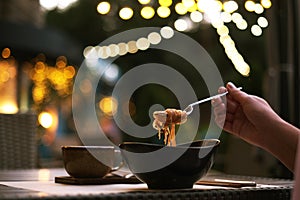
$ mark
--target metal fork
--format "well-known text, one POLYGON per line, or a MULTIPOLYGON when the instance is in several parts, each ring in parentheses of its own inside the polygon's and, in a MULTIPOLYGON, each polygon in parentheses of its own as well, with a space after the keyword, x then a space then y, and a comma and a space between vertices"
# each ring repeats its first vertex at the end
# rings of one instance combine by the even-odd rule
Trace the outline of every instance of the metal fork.
MULTIPOLYGON (((226 92, 212 96, 201 100, 190 104, 182 111, 184 111, 188 114, 187 115, 191 114, 193 110, 193 106, 209 101, 215 98, 223 96, 227 94, 228 92, 227 90, 226 92)), ((236 88, 239 90, 240 90, 243 88, 241 87, 236 88)))

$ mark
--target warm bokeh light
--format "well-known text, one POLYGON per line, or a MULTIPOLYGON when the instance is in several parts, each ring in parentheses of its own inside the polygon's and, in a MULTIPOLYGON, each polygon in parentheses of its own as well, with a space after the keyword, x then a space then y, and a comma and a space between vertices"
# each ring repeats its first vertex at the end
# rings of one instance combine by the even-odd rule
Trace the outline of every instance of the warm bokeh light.
MULTIPOLYGON (((84 51, 84 55, 91 63, 100 58, 105 59, 112 57, 121 56, 129 53, 133 54, 141 50, 147 50, 151 45, 155 45, 160 43, 162 39, 168 39, 174 36, 174 29, 184 32, 193 30, 198 27, 198 23, 204 21, 204 25, 210 23, 217 32, 220 38, 220 42, 223 46, 227 56, 232 62, 237 71, 244 76, 249 76, 250 72, 250 67, 245 61, 243 57, 238 51, 233 40, 229 34, 229 28, 232 23, 236 26, 236 28, 243 31, 249 28, 254 36, 258 36, 262 35, 262 28, 266 28, 268 25, 268 20, 264 17, 260 16, 264 11, 272 6, 271 0, 262 0, 258 1, 250 0, 245 0, 244 6, 247 11, 258 15, 257 24, 247 21, 247 16, 244 12, 240 12, 239 8, 244 3, 232 0, 223 1, 219 0, 183 0, 179 1, 167 0, 158 0, 158 5, 156 2, 149 0, 138 0, 141 10, 137 10, 134 12, 140 12, 141 17, 145 19, 152 19, 156 14, 161 18, 167 18, 172 14, 173 8, 177 14, 181 16, 174 20, 173 28, 167 26, 162 28, 159 33, 153 32, 147 36, 141 37, 131 41, 127 41, 117 44, 109 44, 106 46, 86 47, 84 51), (226 23, 231 23, 230 26, 226 23)), ((125 7, 119 11, 119 15, 122 19, 127 20, 131 19, 134 14, 133 8, 125 7)), ((103 14, 107 13, 111 9, 106 9, 103 14)), ((43 79, 43 75, 39 75, 38 78, 43 79)), ((58 80, 63 81, 63 79, 58 80)))
POLYGON ((119 50, 119 54, 120 56, 124 55, 128 53, 128 47, 126 43, 119 43, 118 46, 119 50))
POLYGON ((0 102, 0 113, 9 114, 13 114, 18 112, 17 102, 13 99, 10 100, 12 101, 7 100, 3 101, 0 102))
POLYGON ((262 5, 258 3, 255 4, 255 8, 254 12, 258 14, 262 14, 264 11, 264 9, 262 5))
POLYGON ((171 6, 173 2, 171 1, 173 0, 158 0, 160 6, 169 7, 171 6))
POLYGON ((269 0, 261 0, 261 4, 264 8, 268 9, 272 6, 272 2, 269 0))
POLYGON ((236 24, 237 28, 241 30, 246 30, 248 26, 248 24, 246 20, 240 20, 242 21, 238 21, 240 22, 236 24))
POLYGON ((231 14, 227 12, 221 12, 221 15, 220 16, 223 22, 226 23, 227 23, 231 22, 232 18, 231 14))
POLYGON ((223 6, 223 10, 226 12, 231 13, 235 12, 238 8, 238 5, 235 1, 232 0, 224 2, 223 6))
POLYGON ((161 27, 160 33, 163 38, 168 39, 172 38, 174 35, 174 31, 171 27, 167 26, 166 26, 162 28, 161 27))
POLYGON ((58 0, 39 0, 40 5, 44 8, 48 10, 51 10, 57 7, 58 3, 58 0))
POLYGON ((221 36, 225 36, 229 34, 229 29, 224 25, 218 28, 217 29, 217 33, 221 36))
POLYGON ((152 7, 148 6, 146 6, 142 8, 141 11, 141 16, 145 19, 150 19, 155 15, 155 11, 152 7))
POLYGON ((261 27, 257 25, 253 25, 251 28, 251 32, 254 36, 258 36, 262 35, 262 31, 261 27))
POLYGON ((11 49, 7 48, 4 48, 1 53, 0 62, 0 113, 10 114, 17 113, 19 110, 17 102, 17 63, 15 59, 11 54, 11 49))
POLYGON ((265 28, 268 26, 268 22, 266 18, 261 16, 261 17, 258 18, 257 22, 260 27, 265 28))
POLYGON ((10 49, 8 48, 4 48, 2 51, 2 57, 5 59, 10 57, 11 53, 10 49))
POLYGON ((191 12, 190 17, 193 22, 197 23, 202 21, 203 20, 203 16, 201 12, 197 11, 193 11, 195 12, 191 12))
POLYGON ((112 57, 114 57, 118 55, 119 53, 119 46, 115 44, 111 44, 107 47, 109 51, 109 56, 112 57))
POLYGON ((251 0, 247 0, 244 5, 246 10, 250 12, 253 12, 255 9, 255 3, 251 0))
POLYGON ((150 43, 155 45, 160 43, 162 38, 161 37, 159 33, 153 32, 148 35, 148 39, 150 43))
POLYGON ((125 7, 123 8, 119 11, 119 15, 121 19, 125 20, 129 20, 131 17, 132 19, 132 17, 134 13, 132 9, 128 7, 125 7))
POLYGON ((52 115, 48 112, 41 112, 38 116, 38 120, 40 125, 45 128, 46 128, 46 129, 51 127, 53 124, 54 120, 52 115))
POLYGON ((109 2, 103 1, 105 2, 100 2, 97 7, 97 9, 98 13, 103 14, 103 15, 109 13, 109 12, 111 8, 111 6, 109 2))
POLYGON ((136 45, 139 50, 145 50, 149 48, 150 47, 150 43, 147 38, 145 38, 141 37, 143 38, 139 38, 136 43, 136 45))
POLYGON ((102 99, 101 99, 99 103, 99 107, 103 113, 105 113, 107 115, 111 116, 115 114, 117 110, 118 106, 118 103, 116 99, 112 97, 106 97, 102 99))
POLYGON ((129 41, 127 44, 128 48, 128 52, 134 54, 132 53, 136 53, 138 50, 136 43, 136 41, 129 41))
POLYGON ((175 7, 175 10, 177 14, 181 15, 185 15, 188 11, 187 7, 185 7, 183 3, 177 3, 175 7))
POLYGON ((185 7, 188 9, 192 7, 196 4, 194 0, 182 0, 182 3, 184 6, 185 7))
POLYGON ((56 8, 61 9, 59 10, 64 10, 71 6, 73 4, 77 2, 79 0, 39 0, 40 5, 45 9, 48 10, 52 10, 56 8))
POLYGON ((157 12, 158 16, 162 18, 166 18, 170 16, 171 12, 171 10, 167 7, 163 6, 159 6, 161 7, 158 7, 157 12))
POLYGON ((233 13, 231 17, 232 17, 232 21, 237 24, 243 21, 243 18, 241 14, 239 13, 233 13))
POLYGON ((186 31, 188 28, 188 22, 187 24, 186 20, 182 19, 178 19, 174 22, 174 26, 176 30, 181 31, 186 31))
POLYGON ((150 0, 138 0, 139 3, 143 5, 148 4, 152 1, 150 0))
POLYGON ((37 61, 33 64, 32 69, 28 70, 28 74, 33 83, 32 95, 34 102, 37 106, 42 104, 50 100, 51 94, 52 89, 57 93, 56 95, 64 97, 69 95, 72 93, 73 85, 73 80, 76 74, 76 70, 74 66, 67 65, 67 60, 65 56, 61 56, 57 58, 55 66, 51 66, 47 65, 44 61, 37 61))

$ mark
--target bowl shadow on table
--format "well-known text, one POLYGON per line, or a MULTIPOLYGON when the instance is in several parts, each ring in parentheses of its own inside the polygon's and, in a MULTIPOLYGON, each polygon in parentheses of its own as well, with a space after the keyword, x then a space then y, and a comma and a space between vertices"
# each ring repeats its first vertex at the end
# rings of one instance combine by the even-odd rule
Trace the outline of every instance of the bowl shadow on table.
POLYGON ((216 151, 220 143, 219 139, 204 139, 185 144, 181 144, 174 147, 157 144, 134 142, 125 142, 120 145, 120 149, 126 163, 131 171, 138 179, 147 184, 148 189, 191 189, 196 182, 204 176, 206 175, 213 165, 216 151))

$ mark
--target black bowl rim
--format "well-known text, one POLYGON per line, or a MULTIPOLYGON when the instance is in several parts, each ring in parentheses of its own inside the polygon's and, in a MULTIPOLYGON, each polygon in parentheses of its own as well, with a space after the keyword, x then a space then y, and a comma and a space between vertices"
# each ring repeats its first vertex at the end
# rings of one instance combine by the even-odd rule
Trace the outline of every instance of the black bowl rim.
POLYGON ((200 139, 202 140, 197 140, 185 143, 181 143, 176 145, 177 146, 168 146, 164 144, 151 143, 143 142, 124 142, 119 145, 119 146, 122 150, 122 146, 125 145, 141 145, 157 147, 177 148, 187 148, 191 149, 208 148, 215 147, 219 145, 220 144, 220 140, 218 139, 200 139), (215 143, 210 145, 200 146, 194 147, 188 145, 191 145, 193 143, 199 142, 203 142, 201 141, 214 141, 215 143))
POLYGON ((86 150, 91 149, 114 149, 114 147, 112 146, 103 146, 105 145, 99 146, 95 146, 97 145, 93 146, 86 146, 82 145, 84 146, 77 145, 79 146, 73 145, 64 145, 66 146, 61 146, 62 149, 88 149, 86 150))

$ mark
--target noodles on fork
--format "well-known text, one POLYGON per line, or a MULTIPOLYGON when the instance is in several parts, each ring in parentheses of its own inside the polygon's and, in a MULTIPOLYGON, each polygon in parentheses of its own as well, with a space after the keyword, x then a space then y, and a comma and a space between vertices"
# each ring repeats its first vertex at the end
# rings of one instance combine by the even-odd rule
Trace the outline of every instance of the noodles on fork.
POLYGON ((153 126, 157 131, 158 129, 158 134, 159 140, 161 137, 161 133, 165 134, 164 135, 164 143, 168 145, 169 146, 176 146, 175 133, 175 125, 185 123, 187 119, 187 115, 185 111, 174 109, 167 109, 164 111, 155 111, 153 114, 154 119, 153 126))

